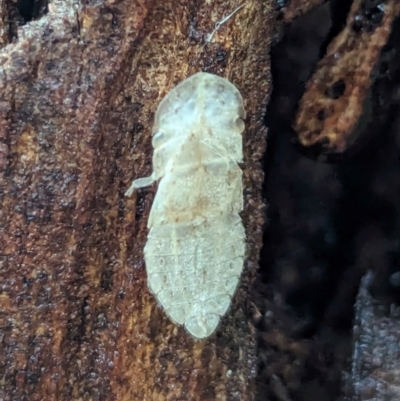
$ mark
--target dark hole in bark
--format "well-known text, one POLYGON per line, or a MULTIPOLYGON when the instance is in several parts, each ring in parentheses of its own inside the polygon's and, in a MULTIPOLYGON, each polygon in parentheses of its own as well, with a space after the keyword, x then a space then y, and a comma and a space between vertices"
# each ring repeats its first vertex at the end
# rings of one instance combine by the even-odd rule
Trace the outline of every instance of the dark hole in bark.
POLYGON ((48 0, 18 0, 17 5, 20 14, 24 20, 24 22, 29 22, 39 18, 48 13, 48 0))
POLYGON ((332 99, 337 99, 343 95, 345 91, 346 87, 346 86, 345 82, 341 79, 337 81, 331 86, 331 87, 327 89, 325 93, 327 97, 331 98, 332 99))

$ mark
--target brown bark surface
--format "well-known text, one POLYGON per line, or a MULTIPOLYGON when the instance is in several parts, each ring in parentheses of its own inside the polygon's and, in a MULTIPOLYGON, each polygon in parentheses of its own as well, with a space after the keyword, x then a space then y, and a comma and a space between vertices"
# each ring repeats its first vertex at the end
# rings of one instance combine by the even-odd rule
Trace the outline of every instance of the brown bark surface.
POLYGON ((366 105, 368 106, 370 88, 374 80, 374 69, 379 59, 382 49, 386 43, 391 32, 393 22, 400 12, 400 4, 395 0, 390 0, 381 4, 369 3, 364 0, 355 0, 348 15, 345 29, 330 43, 325 56, 317 65, 316 71, 309 81, 305 93, 301 99, 294 127, 297 132, 300 143, 307 147, 315 146, 317 150, 326 153, 340 153, 345 151, 355 140, 362 127, 357 126, 366 105))
POLYGON ((237 0, 199 1, 159 1, 143 0, 86 2, 82 5, 70 0, 51 2, 47 15, 20 28, 16 40, 0 51, 0 341, 0 400, 202 400, 252 400, 256 361, 253 331, 248 323, 250 293, 258 261, 264 221, 264 204, 261 197, 263 174, 260 161, 265 150, 266 132, 263 120, 270 89, 268 52, 274 15, 273 1, 250 0, 243 3, 237 0), (160 100, 179 81, 202 69, 230 79, 243 94, 247 114, 243 162, 245 207, 243 218, 247 233, 248 255, 240 287, 217 333, 206 341, 196 341, 167 318, 147 288, 143 252, 147 234, 146 223, 156 188, 140 191, 129 200, 123 196, 132 179, 149 174, 151 169, 151 128, 154 112, 160 100), (236 9, 236 13, 216 30, 208 44, 207 39, 217 23, 236 9))

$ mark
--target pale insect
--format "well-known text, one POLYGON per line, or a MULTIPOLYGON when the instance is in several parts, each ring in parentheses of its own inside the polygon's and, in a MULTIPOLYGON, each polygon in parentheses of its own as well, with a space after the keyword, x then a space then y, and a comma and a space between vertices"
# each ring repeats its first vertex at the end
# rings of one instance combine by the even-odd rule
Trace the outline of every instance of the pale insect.
POLYGON ((159 180, 158 190, 153 203, 148 221, 149 235, 144 249, 148 286, 173 321, 184 326, 194 337, 201 339, 210 336, 215 330, 221 318, 227 311, 239 282, 245 255, 245 232, 239 214, 243 207, 242 172, 237 163, 242 162, 242 136, 245 114, 242 98, 237 88, 227 80, 212 74, 201 72, 186 79, 169 92, 161 102, 155 115, 152 144, 154 148, 153 163, 153 172, 151 176, 135 180, 125 194, 129 197, 135 189, 147 186, 159 180))

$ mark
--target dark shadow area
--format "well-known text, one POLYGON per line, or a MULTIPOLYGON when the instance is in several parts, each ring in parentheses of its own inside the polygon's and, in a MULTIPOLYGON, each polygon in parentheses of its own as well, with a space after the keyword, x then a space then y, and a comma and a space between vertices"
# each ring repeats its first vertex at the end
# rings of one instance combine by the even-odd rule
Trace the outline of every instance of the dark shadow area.
POLYGON ((48 0, 18 0, 17 5, 18 10, 25 23, 40 18, 48 12, 48 0))
POLYGON ((5 5, 8 15, 9 24, 8 29, 8 38, 10 43, 14 40, 18 40, 18 28, 32 21, 39 19, 48 13, 48 0, 6 0, 5 5))
POLYGON ((335 0, 308 13, 288 26, 281 42, 275 45, 271 53, 273 81, 274 86, 267 112, 267 125, 269 129, 268 146, 264 164, 266 172, 264 194, 268 207, 268 222, 264 235, 264 246, 261 253, 260 271, 256 289, 260 297, 257 304, 261 315, 255 323, 259 331, 259 352, 260 356, 258 400, 330 401, 343 399, 342 372, 350 369, 354 300, 363 274, 371 268, 377 275, 373 288, 375 294, 389 303, 400 301, 400 238, 399 234, 400 198, 400 123, 398 103, 400 90, 400 61, 398 48, 400 41, 400 23, 396 21, 391 37, 384 49, 376 69, 368 106, 363 117, 368 122, 358 137, 353 149, 344 157, 338 156, 333 164, 321 163, 307 156, 307 151, 300 151, 296 145, 296 133, 292 128, 298 102, 304 92, 306 83, 330 42, 343 29, 350 6, 347 1, 335 0))

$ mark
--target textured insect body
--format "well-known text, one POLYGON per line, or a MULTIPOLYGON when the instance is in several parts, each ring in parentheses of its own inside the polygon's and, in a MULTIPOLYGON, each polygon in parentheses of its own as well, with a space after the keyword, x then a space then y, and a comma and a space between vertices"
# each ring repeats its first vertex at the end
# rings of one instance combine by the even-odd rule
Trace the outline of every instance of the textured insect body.
POLYGON ((179 83, 162 101, 156 113, 153 131, 153 172, 151 176, 135 180, 126 193, 127 197, 137 188, 147 186, 159 179, 158 190, 148 219, 149 236, 144 250, 149 287, 172 320, 183 325, 195 338, 206 338, 214 332, 221 318, 227 311, 240 279, 245 255, 245 232, 239 214, 243 207, 242 171, 237 164, 242 161, 242 136, 245 114, 242 97, 236 87, 227 80, 212 74, 200 72, 179 83))

